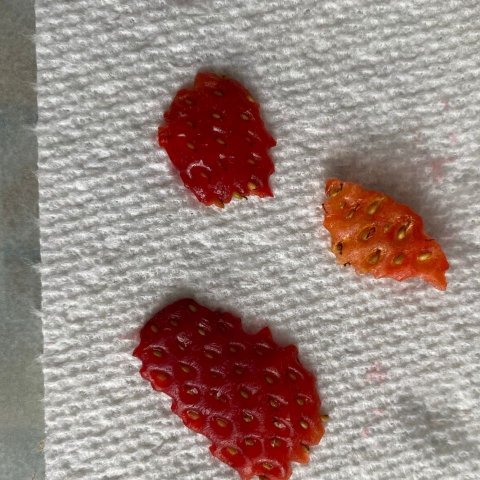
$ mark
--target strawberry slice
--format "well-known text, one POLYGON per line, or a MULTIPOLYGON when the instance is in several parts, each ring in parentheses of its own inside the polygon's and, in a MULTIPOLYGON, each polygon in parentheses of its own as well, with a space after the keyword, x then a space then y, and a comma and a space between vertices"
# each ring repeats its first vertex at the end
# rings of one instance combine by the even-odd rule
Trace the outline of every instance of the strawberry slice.
POLYGON ((358 273, 368 273, 377 277, 390 277, 400 281, 412 277, 419 277, 441 290, 445 290, 447 285, 445 272, 449 267, 446 257, 439 244, 425 234, 421 217, 405 205, 400 204, 383 193, 367 190, 356 184, 329 178, 326 183, 326 191, 327 199, 323 205, 325 213, 324 225, 331 234, 332 248, 339 263, 352 265, 358 273))
POLYGON ((165 123, 158 129, 158 138, 160 146, 164 147, 186 187, 194 193, 199 201, 207 205, 213 204, 222 207, 234 197, 241 198, 250 195, 273 196, 269 183, 269 177, 274 171, 274 165, 267 151, 277 143, 267 131, 260 116, 259 105, 242 85, 233 79, 211 73, 197 73, 193 87, 180 90, 176 95, 171 105, 164 115, 165 123))
POLYGON ((324 432, 319 399, 316 389, 314 376, 303 367, 298 359, 296 346, 279 347, 274 341, 267 326, 255 334, 246 333, 242 328, 241 320, 229 313, 210 310, 191 299, 182 299, 164 308, 150 319, 141 331, 141 342, 132 353, 142 361, 140 373, 156 390, 164 392, 172 398, 172 411, 178 415, 187 427, 206 436, 211 442, 210 450, 213 455, 237 470, 241 478, 246 480, 256 476, 270 480, 288 479, 291 474, 291 461, 307 463, 309 447, 318 444, 324 432))

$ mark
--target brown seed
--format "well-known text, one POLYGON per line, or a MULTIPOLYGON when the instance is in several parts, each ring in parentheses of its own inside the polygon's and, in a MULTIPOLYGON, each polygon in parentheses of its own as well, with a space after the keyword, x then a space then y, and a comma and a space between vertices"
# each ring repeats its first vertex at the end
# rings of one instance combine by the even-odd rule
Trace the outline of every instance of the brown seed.
POLYGON ((214 90, 213 94, 220 97, 223 96, 223 93, 219 90, 214 90))
POLYGON ((249 102, 255 103, 255 101, 251 95, 247 95, 247 97, 246 97, 249 102))
POLYGON ((420 261, 425 261, 431 258, 432 257, 432 253, 430 252, 423 252, 417 256, 417 259, 420 261))
POLYGON ((200 414, 197 412, 193 410, 188 410, 187 413, 188 417, 189 417, 193 420, 198 420, 200 418, 200 414))
POLYGON ((374 226, 367 228, 361 233, 360 237, 363 241, 367 241, 368 240, 374 235, 376 230, 374 226))
POLYGON ((187 388, 186 393, 187 391, 187 394, 194 396, 198 394, 199 393, 197 388, 195 387, 189 387, 191 388, 187 388))
POLYGON ((300 421, 300 425, 303 429, 307 430, 309 427, 308 423, 304 420, 302 420, 300 421))
POLYGON ((325 414, 321 415, 320 417, 323 423, 324 421, 324 423, 327 422, 329 419, 329 415, 325 414))
POLYGON ((270 384, 273 384, 274 382, 274 380, 272 376, 267 374, 266 376, 265 374, 265 381, 270 384))
POLYGON ((153 350, 153 355, 159 358, 163 357, 163 354, 161 350, 153 350))
POLYGON ((346 216, 346 220, 347 218, 348 220, 352 219, 355 213, 356 209, 357 208, 352 208, 348 213, 346 216))
POLYGON ((225 141, 223 139, 219 138, 216 139, 216 140, 219 144, 224 145, 225 145, 225 141))
POLYGON ((378 209, 380 205, 380 200, 377 200, 373 202, 367 207, 367 210, 366 210, 369 215, 371 215, 375 214, 378 209))
POLYGON ((206 336, 206 331, 203 327, 199 327, 198 329, 198 333, 203 336, 206 336))
POLYGON ((238 453, 238 449, 237 449, 233 447, 227 447, 226 449, 229 454, 232 455, 237 455, 238 453))
POLYGON ((273 469, 274 468, 273 465, 267 462, 264 462, 262 465, 264 469, 269 471, 273 469))
POLYGON ((256 184, 252 182, 248 182, 247 184, 247 188, 252 191, 253 189, 254 191, 257 187, 257 185, 256 184))
POLYGON ((151 325, 151 327, 150 327, 152 331, 152 332, 157 333, 159 332, 159 330, 157 326, 155 325, 151 325))
POLYGON ((250 119, 249 115, 245 113, 242 113, 241 116, 242 119, 246 121, 250 119))
POLYGON ((244 442, 247 446, 251 446, 255 445, 256 441, 254 439, 250 438, 246 438, 244 442))
POLYGON ((299 397, 298 396, 296 400, 298 402, 296 403, 300 406, 303 406, 305 404, 305 400, 303 398, 299 397))
POLYGON ((172 319, 169 321, 170 325, 171 325, 175 327, 179 326, 178 325, 178 321, 174 320, 176 319, 172 319))
POLYGON ((384 226, 384 233, 386 233, 391 229, 392 225, 388 223, 384 226))
POLYGON ((168 378, 167 374, 163 372, 155 372, 155 378, 163 382, 164 380, 165 382, 168 378))
POLYGON ((190 304, 189 307, 190 311, 194 313, 198 311, 196 310, 198 310, 196 306, 192 304, 190 304))
POLYGON ((242 195, 237 192, 233 192, 232 197, 233 197, 237 199, 241 199, 243 198, 242 195))
POLYGON ((297 379, 297 377, 295 373, 291 371, 288 374, 289 378, 294 381, 298 380, 297 379))
POLYGON ((234 346, 230 346, 229 349, 229 350, 231 353, 235 353, 239 350, 234 346))
POLYGON ((215 199, 213 202, 213 204, 219 208, 224 208, 224 203, 218 199, 215 199))
POLYGON ((255 165, 256 161, 255 163, 255 160, 252 159, 248 159, 247 162, 248 163, 252 165, 255 165))
POLYGON ((395 256, 392 261, 395 265, 399 265, 402 264, 405 258, 404 253, 403 255, 402 253, 395 256))
POLYGON ((244 412, 243 416, 243 420, 247 423, 249 423, 253 421, 253 416, 251 414, 244 412))
POLYGON ((243 369, 239 367, 236 367, 234 370, 237 375, 241 375, 243 373, 243 369))
POLYGON ((182 365, 181 368, 181 370, 185 373, 189 373, 191 372, 191 368, 190 367, 186 365, 182 365))
POLYGON ((374 265, 377 264, 380 258, 380 250, 377 249, 377 250, 370 255, 367 259, 367 260, 370 265, 374 265))
POLYGON ((310 449, 308 445, 305 444, 301 444, 301 446, 303 450, 306 454, 309 454, 310 453, 310 449))
POLYGON ((205 357, 209 359, 213 359, 214 358, 213 354, 207 351, 205 351, 204 354, 205 357))
POLYGON ((189 104, 187 105, 192 105, 193 102, 188 98, 185 98, 185 103, 189 104))
POLYGON ((185 351, 186 350, 186 346, 182 343, 179 340, 178 344, 178 348, 182 351, 185 351))
POLYGON ((335 246, 335 251, 340 255, 342 255, 343 249, 343 244, 342 242, 338 242, 335 246))
POLYGON ((281 442, 280 439, 276 438, 273 438, 271 441, 271 446, 275 448, 275 447, 279 447, 281 446, 281 442))
POLYGON ((218 113, 214 113, 213 112, 212 117, 216 119, 220 119, 221 117, 218 113))
POLYGON ((188 141, 187 146, 188 148, 192 150, 196 149, 195 148, 193 144, 189 142, 188 141))

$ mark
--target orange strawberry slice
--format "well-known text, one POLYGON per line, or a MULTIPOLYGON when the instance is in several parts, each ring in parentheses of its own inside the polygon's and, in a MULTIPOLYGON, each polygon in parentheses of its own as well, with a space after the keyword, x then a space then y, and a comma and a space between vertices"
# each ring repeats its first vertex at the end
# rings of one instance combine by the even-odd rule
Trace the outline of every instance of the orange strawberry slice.
POLYGON ((370 274, 378 278, 389 277, 400 281, 412 277, 419 277, 441 290, 445 290, 447 285, 445 273, 449 266, 447 259, 439 244, 425 233, 421 217, 406 205, 398 203, 390 197, 380 192, 364 189, 360 185, 335 179, 329 179, 326 183, 326 200, 323 206, 325 212, 324 225, 331 234, 332 249, 339 263, 353 266, 359 274, 370 274))

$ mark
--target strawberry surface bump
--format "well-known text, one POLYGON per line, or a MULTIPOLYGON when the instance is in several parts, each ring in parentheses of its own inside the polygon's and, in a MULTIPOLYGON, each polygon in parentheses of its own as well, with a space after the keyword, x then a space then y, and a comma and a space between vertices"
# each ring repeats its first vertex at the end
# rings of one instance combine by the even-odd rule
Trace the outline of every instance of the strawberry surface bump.
POLYGON ((309 447, 318 444, 324 432, 319 400, 314 376, 303 367, 298 359, 298 352, 295 346, 280 347, 274 341, 267 326, 255 334, 246 333, 242 328, 241 320, 229 313, 210 310, 191 299, 182 299, 166 307, 152 317, 141 330, 141 339, 133 354, 143 362, 139 373, 156 389, 172 397, 172 411, 178 415, 187 427, 206 436, 211 442, 210 450, 213 455, 235 469, 243 480, 259 477, 265 480, 282 480, 290 478, 292 472, 290 462, 308 463, 309 447))
POLYGON ((185 186, 193 192, 199 201, 207 205, 222 207, 233 198, 242 198, 249 195, 266 196, 273 196, 269 183, 269 177, 274 171, 274 165, 267 151, 277 143, 267 131, 260 116, 259 105, 240 83, 232 79, 212 73, 201 72, 196 75, 193 87, 181 89, 164 115, 164 123, 158 130, 158 142, 167 152, 174 166, 178 171, 185 186))
POLYGON ((439 244, 425 234, 421 217, 407 206, 399 203, 390 197, 380 192, 363 189, 360 185, 335 179, 329 179, 326 183, 326 200, 324 204, 324 225, 331 234, 332 248, 339 263, 352 265, 358 273, 369 273, 376 277, 390 277, 400 281, 412 277, 419 277, 441 290, 445 290, 447 285, 445 273, 449 266, 447 259, 439 244))

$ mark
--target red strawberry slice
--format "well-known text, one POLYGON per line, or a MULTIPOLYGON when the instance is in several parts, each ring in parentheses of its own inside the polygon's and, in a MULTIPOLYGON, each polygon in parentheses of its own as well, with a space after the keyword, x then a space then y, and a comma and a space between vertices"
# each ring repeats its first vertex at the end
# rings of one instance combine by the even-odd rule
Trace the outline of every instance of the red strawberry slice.
POLYGON ((178 415, 187 427, 206 436, 211 442, 210 453, 238 471, 242 479, 250 479, 255 476, 271 480, 289 479, 291 473, 291 461, 307 463, 309 447, 318 444, 324 432, 319 399, 316 389, 314 376, 303 367, 298 359, 296 346, 279 347, 274 341, 267 326, 255 334, 246 333, 242 328, 241 320, 229 313, 209 310, 190 299, 182 299, 166 307, 151 318, 141 331, 141 340, 133 354, 142 361, 140 373, 154 388, 167 394, 172 398, 172 411, 178 415))
POLYGON ((439 244, 425 234, 421 217, 405 205, 400 204, 390 197, 380 192, 366 190, 357 184, 329 178, 326 183, 326 194, 328 198, 323 205, 325 213, 324 225, 331 234, 333 251, 339 263, 352 265, 358 273, 368 273, 378 277, 390 277, 400 281, 412 277, 419 277, 444 291, 447 285, 445 273, 449 266, 447 259, 439 244))
POLYGON ((274 165, 267 151, 277 143, 267 131, 260 116, 259 105, 242 85, 233 79, 211 73, 197 73, 193 87, 180 90, 176 95, 171 105, 164 115, 165 123, 159 128, 158 135, 159 145, 164 147, 186 187, 190 189, 202 203, 222 207, 234 197, 241 198, 248 195, 273 196, 269 183, 269 177, 274 171, 274 165))

